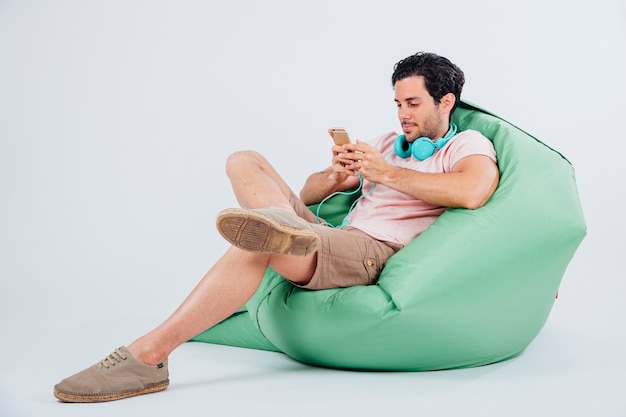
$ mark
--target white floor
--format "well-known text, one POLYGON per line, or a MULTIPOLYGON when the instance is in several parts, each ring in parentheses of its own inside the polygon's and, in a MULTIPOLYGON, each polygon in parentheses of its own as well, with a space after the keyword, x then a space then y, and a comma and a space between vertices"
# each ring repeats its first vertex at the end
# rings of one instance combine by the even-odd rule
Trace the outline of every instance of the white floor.
MULTIPOLYGON (((473 369, 421 373, 351 372, 306 366, 277 353, 197 343, 185 344, 170 357, 171 386, 164 392, 109 403, 95 404, 61 404, 52 395, 52 387, 58 380, 106 355, 103 333, 112 333, 103 321, 99 330, 66 326, 41 332, 35 340, 22 329, 23 337, 3 349, 3 368, 0 383, 2 416, 122 416, 143 415, 166 416, 176 415, 195 416, 215 415, 226 416, 375 416, 379 415, 486 416, 625 416, 626 404, 623 393, 626 386, 625 366, 621 360, 625 346, 622 339, 552 320, 522 356, 507 362, 473 369)), ((117 332, 124 333, 126 329, 118 327, 117 332)))
POLYGON ((514 4, 486 0, 423 3, 412 0, 291 2, 286 0, 228 2, 111 0, 106 2, 7 0, 0 2, 0 338, 0 417, 137 416, 507 416, 626 417, 626 361, 624 243, 626 228, 623 212, 626 144, 622 137, 626 64, 626 6, 622 0, 584 2, 531 0, 514 4), (350 372, 309 367, 276 353, 195 343, 184 345, 170 357, 171 386, 166 392, 104 404, 78 405, 58 403, 51 393, 57 381, 91 364, 155 326, 173 310, 226 247, 213 225, 217 211, 235 204, 222 168, 227 154, 246 147, 262 151, 297 190, 308 174, 329 164, 327 126, 347 126, 353 136, 364 140, 398 127, 389 79, 394 62, 419 50, 435 51, 458 62, 467 75, 464 98, 496 112, 563 153, 574 165, 589 232, 564 275, 559 297, 543 330, 522 355, 508 362, 473 369, 419 373, 350 372))

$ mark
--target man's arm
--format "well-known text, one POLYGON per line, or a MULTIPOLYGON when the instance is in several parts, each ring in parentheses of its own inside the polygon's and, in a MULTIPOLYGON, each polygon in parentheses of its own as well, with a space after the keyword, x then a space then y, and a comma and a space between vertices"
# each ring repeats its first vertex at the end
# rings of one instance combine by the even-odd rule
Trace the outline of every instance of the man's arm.
POLYGON ((498 169, 494 161, 489 157, 482 155, 470 155, 457 162, 450 173, 433 174, 423 173, 407 169, 390 166, 380 183, 401 192, 435 205, 447 207, 458 207, 470 209, 475 209, 483 206, 489 199, 497 187, 499 179, 498 169))
POLYGON ((423 173, 408 169, 398 167, 388 164, 379 152, 366 143, 347 144, 344 149, 352 151, 339 156, 349 161, 344 168, 358 172, 365 178, 375 183, 381 184, 416 198, 438 206, 467 208, 474 209, 481 207, 487 202, 497 187, 499 179, 499 173, 496 163, 489 157, 482 155, 470 155, 457 162, 449 173, 423 173))
POLYGON ((331 194, 338 191, 345 191, 357 187, 359 184, 358 176, 350 175, 341 176, 334 173, 332 166, 322 171, 315 173, 308 177, 300 193, 301 200, 307 205, 318 203, 331 194))
POLYGON ((338 191, 343 191, 355 188, 359 185, 360 181, 353 171, 347 169, 345 165, 352 161, 339 157, 346 152, 345 147, 336 145, 332 147, 333 155, 332 165, 320 172, 315 173, 308 177, 300 193, 300 199, 307 205, 318 203, 331 194, 338 191))

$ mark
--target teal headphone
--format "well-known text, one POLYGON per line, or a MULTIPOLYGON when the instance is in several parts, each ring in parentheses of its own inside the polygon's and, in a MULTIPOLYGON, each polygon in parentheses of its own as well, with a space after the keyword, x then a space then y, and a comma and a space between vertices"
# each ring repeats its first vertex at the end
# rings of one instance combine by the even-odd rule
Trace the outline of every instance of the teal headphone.
POLYGON ((421 137, 417 139, 412 143, 407 142, 404 134, 397 137, 394 143, 394 150, 396 154, 402 158, 406 158, 411 155, 421 161, 433 156, 436 150, 442 149, 457 132, 457 127, 454 123, 450 123, 450 127, 444 138, 439 138, 434 141, 426 137, 421 137))

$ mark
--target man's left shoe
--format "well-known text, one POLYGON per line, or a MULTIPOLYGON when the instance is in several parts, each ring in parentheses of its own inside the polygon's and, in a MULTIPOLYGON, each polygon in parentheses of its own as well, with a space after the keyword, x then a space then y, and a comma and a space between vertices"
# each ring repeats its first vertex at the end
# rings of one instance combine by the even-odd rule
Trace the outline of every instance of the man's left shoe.
POLYGON ((63 402, 86 403, 102 402, 116 400, 138 395, 161 391, 166 389, 169 385, 167 361, 156 365, 146 365, 136 360, 125 347, 120 347, 100 362, 62 381, 54 387, 54 396, 63 402))
POLYGON ((309 223, 292 212, 284 208, 269 207, 271 208, 247 209, 234 208, 224 210, 219 213, 216 221, 218 230, 225 239, 234 246, 248 251, 306 256, 314 253, 320 247, 320 238, 309 223))

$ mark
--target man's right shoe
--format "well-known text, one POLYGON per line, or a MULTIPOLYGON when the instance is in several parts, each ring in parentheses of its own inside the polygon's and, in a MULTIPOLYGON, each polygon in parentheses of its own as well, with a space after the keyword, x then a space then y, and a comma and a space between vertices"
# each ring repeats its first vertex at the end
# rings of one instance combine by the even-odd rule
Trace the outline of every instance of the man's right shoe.
POLYGON ((125 347, 120 347, 100 362, 62 381, 54 387, 54 396, 64 402, 90 403, 117 400, 133 396, 161 391, 166 389, 169 385, 167 361, 156 365, 146 365, 136 360, 125 347))
POLYGON ((234 246, 248 251, 306 256, 314 253, 320 247, 320 237, 313 229, 309 223, 292 212, 284 208, 269 207, 271 208, 249 209, 233 208, 224 210, 219 213, 216 222, 218 230, 225 239, 234 246))

